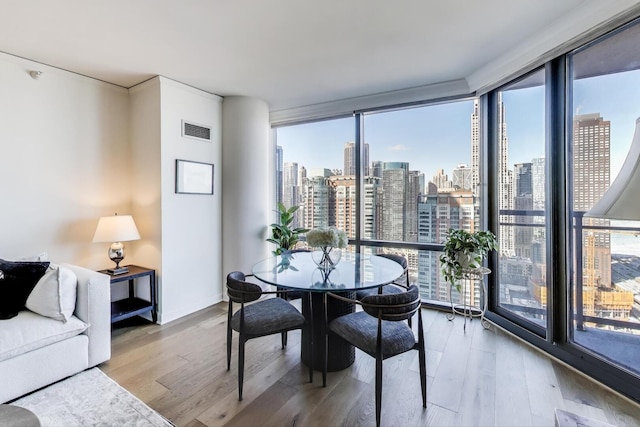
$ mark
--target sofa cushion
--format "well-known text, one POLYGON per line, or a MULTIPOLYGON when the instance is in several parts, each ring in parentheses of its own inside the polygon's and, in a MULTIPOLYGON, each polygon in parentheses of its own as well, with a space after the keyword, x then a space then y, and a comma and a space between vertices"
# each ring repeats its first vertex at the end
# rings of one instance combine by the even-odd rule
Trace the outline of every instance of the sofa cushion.
POLYGON ((37 283, 26 301, 26 308, 38 314, 65 322, 70 318, 75 309, 76 299, 77 277, 69 268, 55 264, 51 264, 49 268, 41 279, 37 283))
POLYGON ((25 262, 21 261, 11 262, 0 259, 0 319, 8 319, 17 315, 19 311, 24 309, 27 298, 38 281, 42 277, 49 266, 49 262, 25 262))
POLYGON ((27 310, 22 310, 18 315, 11 319, 0 321, 0 361, 6 360, 25 353, 71 337, 80 334, 88 328, 88 325, 72 315, 66 323, 46 317, 40 315, 27 310))

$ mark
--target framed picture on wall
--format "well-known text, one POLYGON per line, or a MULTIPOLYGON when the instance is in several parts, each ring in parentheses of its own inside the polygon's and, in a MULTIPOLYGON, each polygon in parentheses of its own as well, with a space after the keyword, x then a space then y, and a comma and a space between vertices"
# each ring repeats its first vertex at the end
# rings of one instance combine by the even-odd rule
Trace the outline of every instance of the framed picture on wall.
POLYGON ((178 159, 176 161, 176 173, 175 192, 181 194, 200 194, 211 195, 214 193, 213 180, 214 165, 207 163, 190 161, 178 159))

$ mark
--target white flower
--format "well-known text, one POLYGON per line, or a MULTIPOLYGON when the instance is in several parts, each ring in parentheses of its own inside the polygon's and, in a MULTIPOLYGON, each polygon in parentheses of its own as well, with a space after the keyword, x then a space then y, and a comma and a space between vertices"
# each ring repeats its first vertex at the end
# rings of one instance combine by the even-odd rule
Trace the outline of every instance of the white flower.
POLYGON ((347 236, 345 232, 334 227, 330 227, 328 228, 319 228, 311 230, 306 234, 306 240, 308 245, 312 247, 323 247, 346 248, 348 241, 347 236))

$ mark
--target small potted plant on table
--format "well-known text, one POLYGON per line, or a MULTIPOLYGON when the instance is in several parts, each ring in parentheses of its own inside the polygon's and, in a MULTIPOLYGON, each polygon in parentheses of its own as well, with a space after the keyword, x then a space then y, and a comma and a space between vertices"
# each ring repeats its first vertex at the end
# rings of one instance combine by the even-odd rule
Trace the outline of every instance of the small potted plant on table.
POLYGON ((293 249, 296 245, 298 243, 300 234, 307 233, 308 229, 296 227, 297 228, 291 228, 295 213, 299 208, 299 206, 293 206, 287 209, 284 204, 278 202, 278 210, 280 217, 280 224, 275 223, 271 224, 272 232, 272 236, 266 240, 277 245, 276 249, 273 252, 274 255, 281 255, 293 249))

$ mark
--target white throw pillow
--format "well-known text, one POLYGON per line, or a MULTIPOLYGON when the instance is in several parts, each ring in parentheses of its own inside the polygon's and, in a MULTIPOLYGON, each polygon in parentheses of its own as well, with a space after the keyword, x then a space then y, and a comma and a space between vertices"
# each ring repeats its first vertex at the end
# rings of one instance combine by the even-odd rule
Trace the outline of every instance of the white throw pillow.
POLYGON ((65 322, 69 319, 75 310, 76 298, 77 277, 69 268, 55 264, 50 264, 50 266, 31 292, 26 302, 26 308, 38 314, 65 322))

